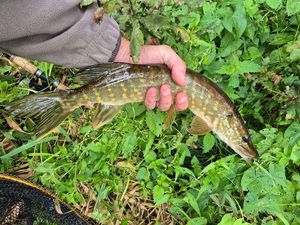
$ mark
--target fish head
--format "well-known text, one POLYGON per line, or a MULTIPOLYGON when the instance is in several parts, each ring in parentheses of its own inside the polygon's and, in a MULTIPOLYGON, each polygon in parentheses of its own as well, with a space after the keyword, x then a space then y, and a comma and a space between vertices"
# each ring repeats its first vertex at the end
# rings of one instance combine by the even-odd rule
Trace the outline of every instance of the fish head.
POLYGON ((246 160, 252 160, 258 157, 259 154, 258 153, 251 140, 251 137, 247 134, 243 135, 240 135, 238 140, 234 143, 232 147, 234 151, 238 153, 240 155, 246 160))
POLYGON ((246 160, 252 160, 258 157, 258 152, 254 146, 251 139, 250 135, 241 118, 238 113, 234 115, 231 115, 229 119, 228 116, 223 123, 223 127, 225 127, 225 129, 221 139, 222 139, 237 153, 243 158, 246 160))

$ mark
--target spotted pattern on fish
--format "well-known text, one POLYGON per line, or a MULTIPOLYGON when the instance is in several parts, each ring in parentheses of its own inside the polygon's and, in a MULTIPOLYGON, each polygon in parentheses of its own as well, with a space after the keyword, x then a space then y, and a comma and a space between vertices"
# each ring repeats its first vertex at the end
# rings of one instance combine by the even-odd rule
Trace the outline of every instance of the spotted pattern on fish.
MULTIPOLYGON (((44 134, 60 123, 76 108, 87 104, 99 104, 110 106, 114 109, 112 115, 115 115, 117 111, 113 106, 121 106, 128 103, 143 102, 146 91, 151 87, 159 88, 164 84, 171 84, 173 97, 179 91, 185 90, 187 94, 189 102, 189 109, 198 117, 222 140, 245 159, 251 159, 257 156, 257 151, 253 146, 248 132, 242 119, 235 107, 226 94, 211 81, 202 75, 188 69, 186 75, 186 79, 187 85, 183 87, 177 86, 173 81, 171 77, 170 71, 166 66, 160 65, 138 65, 114 63, 110 64, 102 64, 87 68, 79 72, 78 78, 82 77, 82 81, 91 81, 79 88, 66 91, 67 92, 48 93, 28 96, 22 100, 18 100, 10 104, 6 109, 16 116, 21 116, 30 117, 37 120, 41 123, 37 128, 37 134, 44 134), (56 115, 60 113, 60 117, 56 115), (90 76, 93 78, 92 82, 90 76)), ((102 111, 101 115, 110 115, 109 112, 102 111)))

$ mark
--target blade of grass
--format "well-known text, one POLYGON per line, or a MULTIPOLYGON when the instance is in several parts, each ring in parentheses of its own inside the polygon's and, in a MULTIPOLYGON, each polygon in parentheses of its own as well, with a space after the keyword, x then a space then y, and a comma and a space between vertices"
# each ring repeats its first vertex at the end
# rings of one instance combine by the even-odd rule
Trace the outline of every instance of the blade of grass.
POLYGON ((13 157, 13 156, 18 154, 26 150, 39 144, 40 144, 50 141, 55 140, 57 139, 56 135, 55 137, 50 137, 39 140, 33 141, 26 144, 17 148, 16 148, 12 151, 7 154, 4 155, 0 157, 0 159, 7 159, 13 157))

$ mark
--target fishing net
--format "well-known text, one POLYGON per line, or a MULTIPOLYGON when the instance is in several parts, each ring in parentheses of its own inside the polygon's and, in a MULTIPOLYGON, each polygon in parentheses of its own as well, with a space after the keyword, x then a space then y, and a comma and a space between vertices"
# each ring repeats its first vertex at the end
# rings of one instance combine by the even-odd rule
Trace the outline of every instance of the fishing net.
POLYGON ((24 183, 20 180, 15 178, 3 177, 0 176, 0 225, 38 225, 36 224, 45 225, 85 225, 92 224, 84 219, 73 209, 67 205, 62 203, 45 189, 33 184, 30 186, 31 183, 24 183))

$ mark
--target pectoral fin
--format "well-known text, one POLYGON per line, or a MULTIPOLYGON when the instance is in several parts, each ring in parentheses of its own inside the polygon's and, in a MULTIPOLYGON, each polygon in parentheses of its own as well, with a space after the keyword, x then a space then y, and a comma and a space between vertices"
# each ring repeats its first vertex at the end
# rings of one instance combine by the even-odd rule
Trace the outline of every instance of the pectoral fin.
POLYGON ((174 105, 172 105, 168 111, 167 115, 164 121, 163 128, 164 129, 168 129, 174 120, 176 115, 176 109, 174 105))
POLYGON ((122 107, 123 106, 115 106, 109 105, 97 104, 96 109, 96 111, 94 115, 92 125, 94 129, 97 129, 111 121, 115 115, 119 112, 122 107))
POLYGON ((195 116, 191 124, 191 128, 188 129, 189 133, 196 135, 203 135, 211 131, 211 129, 205 121, 199 117, 195 116))

